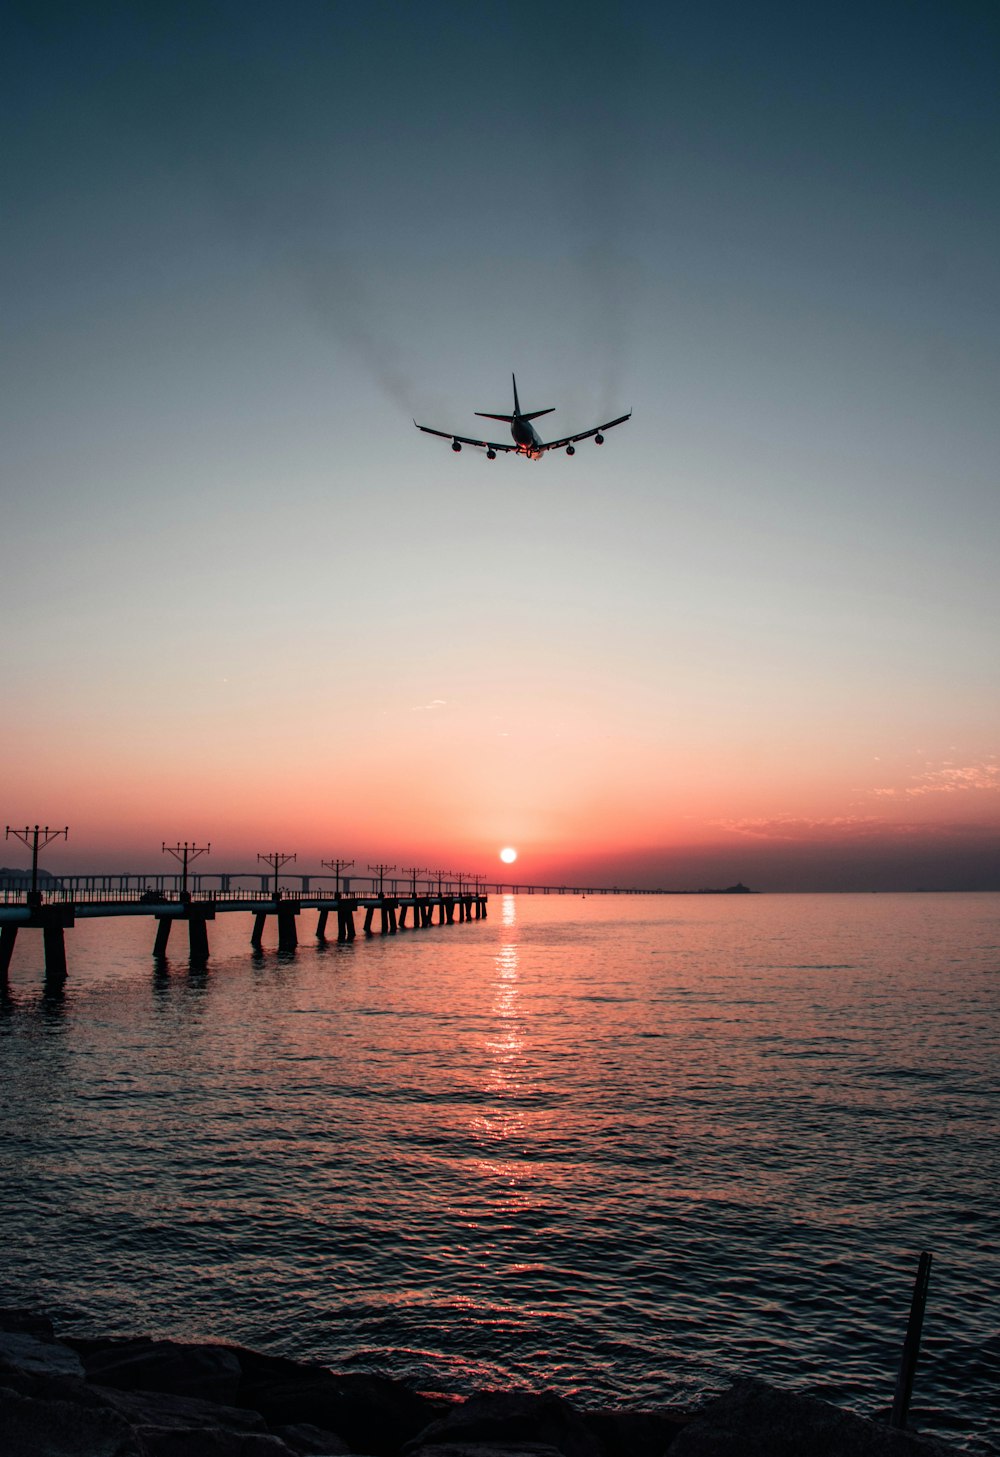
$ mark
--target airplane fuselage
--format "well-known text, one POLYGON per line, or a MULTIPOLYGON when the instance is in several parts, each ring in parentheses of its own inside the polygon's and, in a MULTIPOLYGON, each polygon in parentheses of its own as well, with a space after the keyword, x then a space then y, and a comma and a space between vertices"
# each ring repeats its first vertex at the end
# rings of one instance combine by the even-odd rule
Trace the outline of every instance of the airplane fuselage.
POLYGON ((539 459, 542 453, 541 448, 542 442, 533 425, 516 414, 511 422, 511 434, 518 448, 518 452, 534 459, 539 459))

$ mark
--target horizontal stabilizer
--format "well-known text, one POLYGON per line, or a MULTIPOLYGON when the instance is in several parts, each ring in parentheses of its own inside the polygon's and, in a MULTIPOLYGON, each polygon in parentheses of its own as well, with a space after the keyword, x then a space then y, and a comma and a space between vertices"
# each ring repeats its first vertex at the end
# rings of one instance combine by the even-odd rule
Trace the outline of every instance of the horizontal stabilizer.
POLYGON ((515 418, 513 415, 497 414, 492 414, 484 412, 474 412, 479 418, 487 418, 505 422, 512 423, 515 418))
POLYGON ((549 407, 549 408, 530 413, 524 414, 519 417, 523 420, 528 421, 533 420, 549 413, 552 413, 556 407, 549 407))

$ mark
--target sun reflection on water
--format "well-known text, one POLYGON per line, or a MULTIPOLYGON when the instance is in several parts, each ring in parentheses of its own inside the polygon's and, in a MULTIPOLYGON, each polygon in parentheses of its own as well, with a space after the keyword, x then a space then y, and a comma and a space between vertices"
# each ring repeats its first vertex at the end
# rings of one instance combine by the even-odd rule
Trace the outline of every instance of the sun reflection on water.
POLYGON ((501 913, 502 938, 494 962, 495 972, 492 990, 491 1026, 484 1040, 483 1093, 485 1109, 472 1119, 472 1133, 483 1149, 483 1156, 477 1161, 480 1172, 492 1180, 498 1180, 515 1189, 525 1179, 524 1146, 527 1136, 524 1101, 531 1091, 525 1067, 525 1030, 520 998, 516 898, 509 894, 503 898, 501 913))

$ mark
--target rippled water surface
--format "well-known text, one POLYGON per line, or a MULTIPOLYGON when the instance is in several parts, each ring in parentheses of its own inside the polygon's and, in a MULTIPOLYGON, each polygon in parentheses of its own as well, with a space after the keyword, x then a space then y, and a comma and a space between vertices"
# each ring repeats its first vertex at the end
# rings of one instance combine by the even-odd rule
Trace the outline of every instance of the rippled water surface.
POLYGON ((931 1249, 935 1260, 913 1413, 918 1424, 980 1452, 998 1450, 993 1422, 998 1385, 996 1088, 1000 897, 988 895, 492 898, 487 921, 321 947, 310 940, 315 913, 302 912, 298 953, 250 952, 250 916, 228 915, 211 923, 208 970, 191 970, 178 926, 167 967, 153 968, 151 920, 88 921, 66 934, 70 975, 62 997, 44 996, 37 933, 21 932, 0 1019, 1 1300, 41 1304, 68 1327, 229 1339, 301 1357, 376 1366, 440 1391, 516 1382, 550 1386, 586 1404, 683 1402, 750 1371, 871 1413, 890 1404, 918 1250, 931 1249))

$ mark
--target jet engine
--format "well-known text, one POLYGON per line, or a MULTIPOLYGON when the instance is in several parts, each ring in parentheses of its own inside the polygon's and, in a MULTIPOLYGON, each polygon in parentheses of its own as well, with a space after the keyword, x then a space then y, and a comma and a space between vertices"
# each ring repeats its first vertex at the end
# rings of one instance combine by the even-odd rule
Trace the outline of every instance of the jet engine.
POLYGON ((566 456, 573 456, 575 453, 575 447, 571 444, 566 447, 566 456))
POLYGON ((496 459, 496 451, 492 449, 488 449, 486 454, 488 460, 492 460, 496 459))
POLYGON ((451 447, 454 452, 460 452, 462 448, 461 444, 457 441, 453 441, 451 447))
POLYGON ((602 445, 604 442, 604 437, 601 433, 597 433, 594 438, 595 444, 598 445, 602 445))

